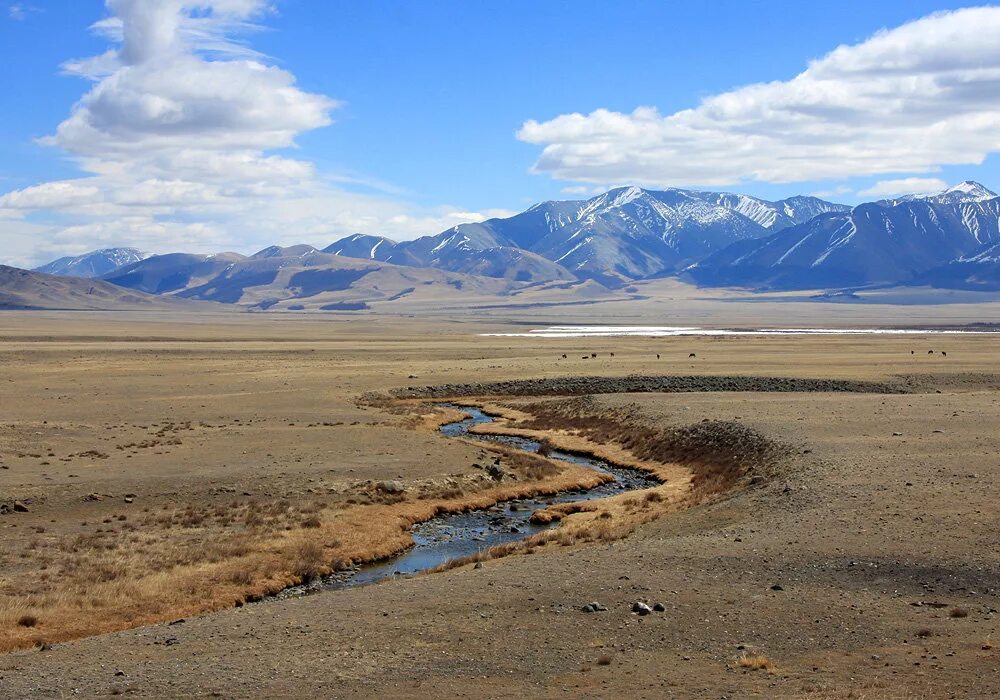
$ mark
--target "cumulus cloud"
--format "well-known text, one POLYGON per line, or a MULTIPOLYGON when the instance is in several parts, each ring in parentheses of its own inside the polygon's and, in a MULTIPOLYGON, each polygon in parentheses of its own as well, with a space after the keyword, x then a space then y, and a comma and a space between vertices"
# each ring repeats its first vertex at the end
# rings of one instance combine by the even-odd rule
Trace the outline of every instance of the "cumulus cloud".
POLYGON ((696 107, 663 116, 655 107, 642 106, 627 114, 601 108, 589 114, 565 114, 546 121, 527 120, 518 133, 518 139, 544 147, 533 169, 559 178, 585 182, 629 181, 650 185, 732 185, 743 181, 780 182, 815 181, 861 175, 928 172, 947 164, 977 164, 1000 147, 1000 7, 979 7, 935 14, 876 34, 860 44, 839 46, 790 80, 756 84, 706 98, 696 107))
POLYGON ((943 191, 949 186, 946 181, 936 178, 924 178, 913 177, 907 178, 880 181, 871 187, 859 192, 859 196, 872 197, 887 197, 896 195, 928 193, 943 191))
POLYGON ((384 194, 357 194, 316 169, 310 161, 288 155, 300 134, 330 125, 339 103, 330 97, 301 89, 290 72, 274 65, 250 47, 246 39, 273 10, 268 0, 105 0, 110 14, 91 28, 112 45, 100 55, 66 61, 63 71, 90 80, 92 85, 44 143, 67 152, 87 175, 75 179, 46 182, 0 195, 0 217, 7 222, 40 213, 48 223, 32 240, 22 235, 5 248, 8 259, 42 262, 48 257, 111 245, 132 245, 155 252, 177 250, 212 252, 225 248, 252 250, 273 243, 309 242, 326 245, 332 238, 360 231, 408 238, 441 230, 462 221, 481 220, 484 214, 443 206, 417 210, 384 194))

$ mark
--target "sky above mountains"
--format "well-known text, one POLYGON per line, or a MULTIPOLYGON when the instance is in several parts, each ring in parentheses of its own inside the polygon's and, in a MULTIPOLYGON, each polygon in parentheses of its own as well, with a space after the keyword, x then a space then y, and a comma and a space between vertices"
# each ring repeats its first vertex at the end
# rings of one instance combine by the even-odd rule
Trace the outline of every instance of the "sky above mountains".
POLYGON ((500 4, 453 2, 313 2, 302 0, 37 0, 0 3, 0 53, 9 69, 0 98, 5 127, 0 132, 0 262, 29 265, 99 247, 130 245, 151 251, 252 251, 272 243, 325 243, 355 231, 410 238, 491 216, 507 215, 546 199, 583 198, 620 184, 725 189, 773 199, 806 192, 849 203, 944 187, 971 178, 996 189, 1000 176, 1000 8, 937 1, 808 3, 719 1, 706 3, 513 1, 500 4))

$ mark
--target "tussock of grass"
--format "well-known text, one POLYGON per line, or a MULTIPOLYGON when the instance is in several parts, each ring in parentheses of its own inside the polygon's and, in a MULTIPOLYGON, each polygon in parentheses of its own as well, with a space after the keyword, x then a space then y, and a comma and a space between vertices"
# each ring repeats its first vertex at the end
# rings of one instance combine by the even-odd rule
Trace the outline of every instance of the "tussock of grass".
POLYGON ((762 655, 748 655, 744 654, 737 659, 737 665, 742 668, 752 671, 763 670, 769 671, 773 670, 774 666, 770 659, 766 656, 762 655))

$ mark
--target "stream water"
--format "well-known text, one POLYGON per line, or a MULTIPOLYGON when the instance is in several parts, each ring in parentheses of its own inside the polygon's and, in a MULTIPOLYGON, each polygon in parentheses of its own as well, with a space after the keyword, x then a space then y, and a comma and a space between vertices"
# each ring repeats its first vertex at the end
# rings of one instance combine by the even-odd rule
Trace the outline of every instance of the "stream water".
MULTIPOLYGON (((415 545, 399 555, 371 564, 345 570, 286 590, 281 596, 297 595, 320 590, 339 589, 369 584, 395 576, 406 576, 435 567, 453 559, 473 554, 496 545, 522 539, 558 524, 535 524, 529 521, 533 512, 553 504, 601 499, 624 491, 648 488, 658 483, 649 475, 637 470, 617 467, 595 458, 552 450, 548 458, 583 466, 613 476, 614 480, 587 490, 564 491, 552 496, 518 499, 501 502, 490 508, 440 516, 413 526, 412 533, 415 545)), ((473 426, 491 423, 494 419, 476 408, 441 403, 441 407, 457 409, 468 415, 466 419, 441 426, 440 431, 448 437, 462 437, 486 442, 501 443, 532 453, 539 452, 539 443, 525 438, 472 433, 468 431, 473 426)))

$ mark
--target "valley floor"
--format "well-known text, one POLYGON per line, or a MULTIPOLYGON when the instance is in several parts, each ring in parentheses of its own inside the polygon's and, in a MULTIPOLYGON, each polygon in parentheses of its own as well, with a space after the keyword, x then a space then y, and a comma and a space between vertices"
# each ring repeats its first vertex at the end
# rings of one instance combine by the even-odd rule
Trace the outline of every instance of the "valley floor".
MULTIPOLYGON (((876 698, 987 697, 1000 694, 1000 512, 1000 336, 629 338, 558 339, 483 337, 480 333, 535 327, 494 320, 206 315, 5 313, 0 314, 0 503, 21 503, 29 512, 0 513, 0 644, 25 647, 0 656, 0 696, 307 697, 550 696, 876 698), (738 392, 596 394, 588 410, 662 428, 732 420, 791 447, 792 453, 763 482, 644 523, 623 539, 549 546, 436 574, 304 597, 234 606, 249 588, 267 589, 331 552, 378 545, 357 533, 367 525, 373 539, 403 509, 439 499, 482 497, 492 486, 481 479, 481 447, 442 437, 407 413, 358 402, 364 393, 450 383, 629 374, 797 377, 878 381, 907 386, 910 393, 738 392), (634 601, 661 602, 666 610, 639 618, 629 610, 634 601), (73 641, 71 636, 151 621, 164 621, 73 641), (401 483, 407 497, 388 500, 378 484, 401 483), (604 604, 607 612, 581 612, 591 600, 604 604), (318 556, 308 543, 326 537, 318 556)), ((513 409, 546 399, 490 399, 513 409)))

